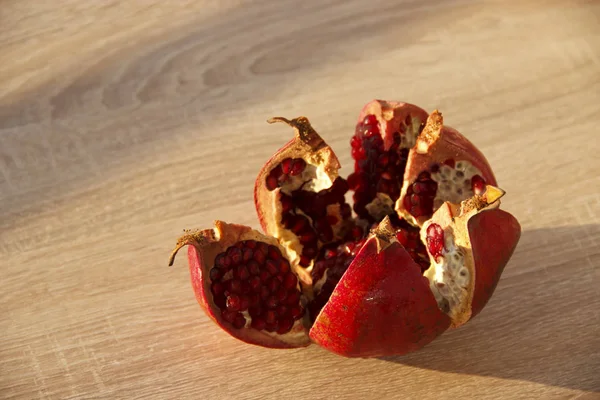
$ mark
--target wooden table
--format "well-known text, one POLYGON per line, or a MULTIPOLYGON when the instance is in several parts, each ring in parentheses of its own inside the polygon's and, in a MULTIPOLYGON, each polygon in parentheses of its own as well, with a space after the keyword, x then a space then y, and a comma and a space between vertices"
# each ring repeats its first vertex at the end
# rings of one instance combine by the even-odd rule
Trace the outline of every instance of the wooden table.
POLYGON ((346 399, 353 398, 442 399, 600 399, 600 156, 600 2, 591 0, 465 1, 240 1, 77 1, 5 0, 0 3, 0 252, 2 269, 0 327, 0 397, 14 399, 346 399), (194 298, 184 257, 167 269, 167 257, 182 228, 207 227, 217 218, 258 227, 252 197, 254 177, 264 161, 290 137, 287 128, 265 124, 267 117, 307 115, 340 156, 345 176, 352 166, 348 142, 361 106, 372 98, 399 99, 444 112, 446 123, 465 133, 487 155, 506 194, 503 206, 521 220, 523 236, 491 302, 480 316, 461 329, 447 333, 417 354, 387 359, 344 359, 314 346, 302 350, 276 351, 246 345, 227 336, 204 315, 194 298))

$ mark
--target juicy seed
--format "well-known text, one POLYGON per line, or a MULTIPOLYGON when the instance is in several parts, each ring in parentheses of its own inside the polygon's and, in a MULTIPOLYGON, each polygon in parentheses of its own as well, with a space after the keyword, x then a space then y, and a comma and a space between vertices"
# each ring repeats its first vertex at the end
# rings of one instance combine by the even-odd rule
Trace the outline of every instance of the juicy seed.
POLYGON ((471 179, 471 183, 473 192, 476 194, 482 194, 485 190, 485 181, 482 177, 478 175, 474 175, 471 179))
POLYGON ((226 302, 226 306, 229 311, 239 311, 241 308, 241 303, 240 298, 237 294, 232 294, 232 295, 228 297, 226 302))
POLYGON ((281 168, 283 173, 287 175, 291 173, 293 161, 291 158, 285 158, 281 163, 281 168))
POLYGON ((432 256, 437 259, 437 258, 441 257, 444 250, 444 234, 443 230, 440 225, 433 223, 427 229, 427 234, 426 239, 427 243, 427 247, 432 256))
POLYGON ((306 162, 302 159, 295 159, 291 167, 290 175, 295 176, 301 174, 304 170, 306 166, 306 162))
POLYGON ((244 327, 246 323, 246 320, 244 316, 240 313, 238 313, 235 318, 234 322, 233 323, 234 328, 240 329, 244 327))

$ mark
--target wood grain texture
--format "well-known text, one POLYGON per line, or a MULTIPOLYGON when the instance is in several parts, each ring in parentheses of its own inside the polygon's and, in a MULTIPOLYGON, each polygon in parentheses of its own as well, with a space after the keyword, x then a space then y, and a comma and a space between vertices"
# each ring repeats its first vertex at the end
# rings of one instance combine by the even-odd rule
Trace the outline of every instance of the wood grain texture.
POLYGON ((600 153, 600 2, 591 0, 462 1, 458 0, 182 1, 75 1, 1 0, 0 5, 0 261, 3 275, 0 285, 0 397, 8 399, 280 399, 287 398, 320 399, 373 398, 582 399, 600 398, 600 153), (364 360, 339 358, 316 347, 278 352, 246 345, 227 336, 202 313, 195 301, 184 260, 167 269, 168 254, 182 228, 207 227, 217 218, 258 227, 251 195, 254 177, 264 161, 290 137, 288 129, 264 123, 271 116, 307 116, 338 153, 346 175, 351 165, 348 141, 361 106, 373 98, 404 100, 445 113, 447 123, 464 133, 485 152, 507 194, 503 207, 518 217, 525 232, 494 296, 482 314, 461 329, 447 333, 422 351, 405 357, 364 360))

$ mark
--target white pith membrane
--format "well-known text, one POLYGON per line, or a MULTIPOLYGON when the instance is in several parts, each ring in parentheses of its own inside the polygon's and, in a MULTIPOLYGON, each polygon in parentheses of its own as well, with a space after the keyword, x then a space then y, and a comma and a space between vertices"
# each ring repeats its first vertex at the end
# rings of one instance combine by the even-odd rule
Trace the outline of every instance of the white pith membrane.
POLYGON ((472 177, 476 175, 482 176, 482 172, 466 160, 456 162, 454 169, 448 165, 443 164, 437 172, 430 172, 431 179, 439 184, 434 201, 434 210, 438 209, 445 201, 458 204, 465 199, 473 196, 474 194, 471 181, 472 177))

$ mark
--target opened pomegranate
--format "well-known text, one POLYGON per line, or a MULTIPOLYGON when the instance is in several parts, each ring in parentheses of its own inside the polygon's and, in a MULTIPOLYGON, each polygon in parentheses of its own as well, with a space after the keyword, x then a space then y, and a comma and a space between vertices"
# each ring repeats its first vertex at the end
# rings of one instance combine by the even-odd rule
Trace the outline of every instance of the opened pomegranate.
POLYGON ((346 356, 370 357, 405 353, 419 349, 447 329, 463 324, 480 311, 489 298, 519 239, 520 227, 515 218, 498 208, 503 191, 495 187, 495 178, 484 156, 458 132, 443 125, 442 115, 436 111, 429 116, 421 108, 405 103, 374 101, 363 107, 351 144, 355 167, 347 181, 338 175, 340 165, 334 153, 304 117, 291 120, 276 117, 269 122, 284 122, 295 129, 295 137, 277 152, 262 168, 255 183, 255 203, 264 234, 243 226, 217 221, 213 229, 187 232, 179 241, 169 263, 181 247, 189 244, 188 257, 192 281, 198 300, 212 318, 231 335, 249 343, 276 348, 300 347, 315 342, 331 351, 346 356), (348 191, 353 191, 355 218, 346 199, 348 191))

